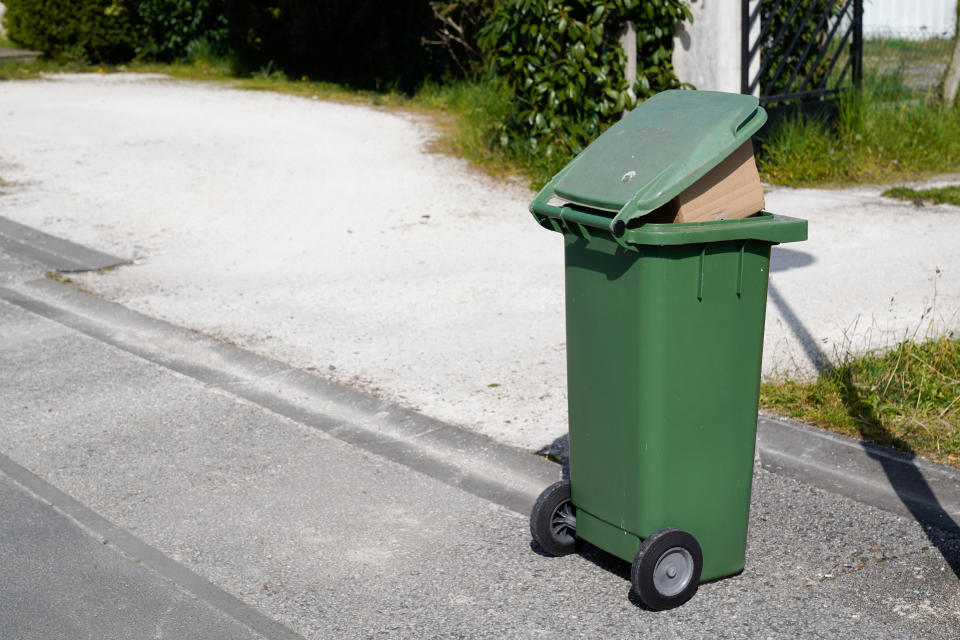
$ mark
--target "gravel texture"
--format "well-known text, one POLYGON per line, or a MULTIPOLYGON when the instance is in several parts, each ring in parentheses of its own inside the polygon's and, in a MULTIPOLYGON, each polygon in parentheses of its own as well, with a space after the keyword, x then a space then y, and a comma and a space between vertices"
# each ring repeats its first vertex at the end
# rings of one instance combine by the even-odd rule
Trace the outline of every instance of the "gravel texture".
MULTIPOLYGON (((83 286, 138 311, 239 344, 515 445, 538 450, 566 431, 565 355, 562 242, 533 223, 526 209, 533 194, 524 184, 487 178, 460 161, 425 149, 435 132, 424 115, 173 81, 162 76, 94 74, 0 83, 0 174, 7 183, 0 196, 0 215, 132 261, 133 265, 78 277, 83 286)), ((838 191, 775 189, 766 195, 768 210, 810 219, 810 241, 774 248, 763 371, 810 375, 818 358, 892 344, 901 338, 960 326, 960 209, 944 205, 922 207, 879 197, 880 187, 838 191)))

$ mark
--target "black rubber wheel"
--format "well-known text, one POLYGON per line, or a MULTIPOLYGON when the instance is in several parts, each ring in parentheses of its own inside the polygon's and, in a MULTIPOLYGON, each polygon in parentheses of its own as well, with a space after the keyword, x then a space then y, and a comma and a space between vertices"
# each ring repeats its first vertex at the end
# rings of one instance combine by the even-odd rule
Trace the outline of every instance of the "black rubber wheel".
POLYGON ((546 553, 556 556, 567 555, 575 551, 576 541, 575 533, 576 529, 575 509, 571 500, 570 482, 560 481, 549 486, 539 496, 531 511, 530 528, 532 537, 546 553))
POLYGON ((664 528, 652 534, 644 540, 635 557, 631 570, 631 581, 634 589, 644 604, 652 610, 663 610, 677 607, 690 600, 697 591, 703 565, 702 549, 694 536, 683 530, 672 528, 664 528))

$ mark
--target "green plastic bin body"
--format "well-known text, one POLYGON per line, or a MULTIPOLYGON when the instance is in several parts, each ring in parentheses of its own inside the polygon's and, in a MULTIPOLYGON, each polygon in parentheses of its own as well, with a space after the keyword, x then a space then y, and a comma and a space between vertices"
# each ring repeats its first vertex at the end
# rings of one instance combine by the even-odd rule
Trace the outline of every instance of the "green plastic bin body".
POLYGON ((806 239, 806 221, 766 213, 740 220, 676 224, 647 223, 643 218, 686 189, 744 143, 763 125, 767 116, 755 97, 702 91, 667 91, 652 97, 603 134, 554 177, 531 202, 531 211, 542 226, 564 235, 565 257, 571 499, 576 509, 576 536, 630 562, 644 539, 662 528, 679 528, 695 536, 703 552, 701 582, 735 574, 744 568, 755 441, 770 252, 772 244, 806 239))
POLYGON ((645 226, 648 242, 676 241, 682 244, 636 244, 626 249, 608 233, 571 227, 564 228, 571 493, 577 512, 577 536, 631 562, 643 538, 660 529, 671 526, 690 532, 700 542, 704 560, 701 582, 733 574, 743 570, 753 465, 770 249, 774 236, 786 241, 805 235, 805 222, 767 214, 759 218, 712 223, 645 226))

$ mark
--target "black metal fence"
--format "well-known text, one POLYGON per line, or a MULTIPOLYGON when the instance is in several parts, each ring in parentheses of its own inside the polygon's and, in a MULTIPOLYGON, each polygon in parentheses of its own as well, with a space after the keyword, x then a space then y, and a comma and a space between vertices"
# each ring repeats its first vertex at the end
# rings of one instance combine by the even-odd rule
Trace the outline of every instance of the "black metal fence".
POLYGON ((819 99, 852 86, 859 87, 863 73, 863 0, 742 0, 742 93, 757 94, 762 104, 819 99))

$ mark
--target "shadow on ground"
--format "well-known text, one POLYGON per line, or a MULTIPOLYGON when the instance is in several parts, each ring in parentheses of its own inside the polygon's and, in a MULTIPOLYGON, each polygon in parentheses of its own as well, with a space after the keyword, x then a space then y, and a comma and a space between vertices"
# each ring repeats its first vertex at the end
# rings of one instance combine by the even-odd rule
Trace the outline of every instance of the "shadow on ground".
MULTIPOLYGON (((924 525, 924 531, 931 544, 939 550, 957 577, 960 578, 960 552, 945 541, 951 538, 942 534, 936 527, 960 531, 960 527, 942 507, 923 475, 915 464, 916 454, 908 444, 890 433, 873 409, 859 394, 848 370, 840 375, 844 391, 842 401, 849 416, 856 422, 861 439, 861 445, 868 456, 877 461, 883 470, 891 487, 903 504, 916 520, 924 525), (881 447, 865 441, 869 438, 880 440, 905 453, 901 456, 894 457, 881 447)), ((834 370, 827 356, 799 318, 774 285, 770 282, 769 295, 819 374, 831 374, 834 370)), ((799 258, 793 257, 794 262, 799 262, 799 258)))

